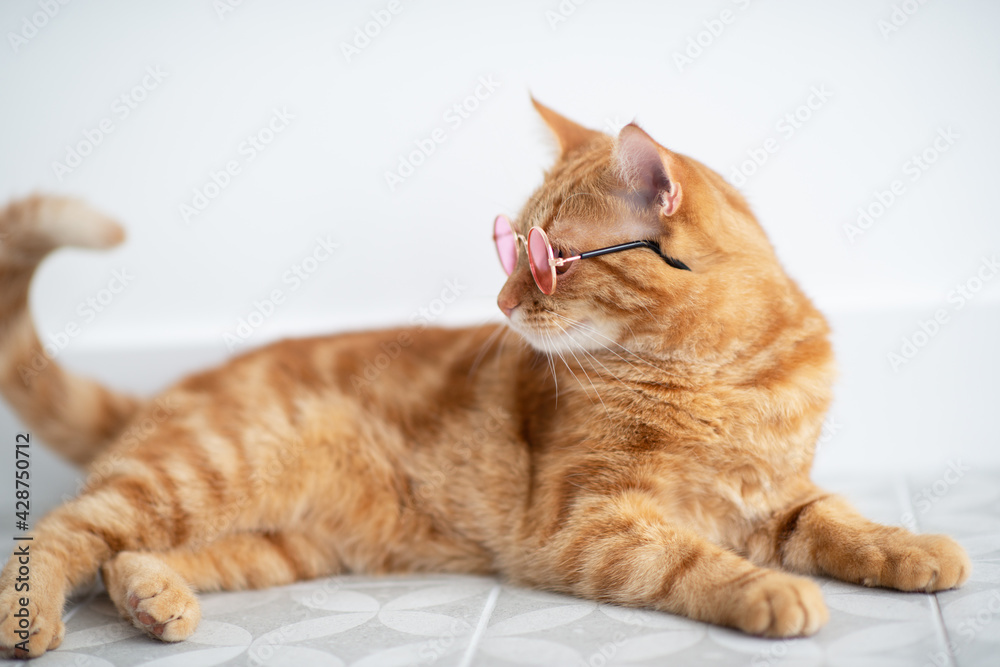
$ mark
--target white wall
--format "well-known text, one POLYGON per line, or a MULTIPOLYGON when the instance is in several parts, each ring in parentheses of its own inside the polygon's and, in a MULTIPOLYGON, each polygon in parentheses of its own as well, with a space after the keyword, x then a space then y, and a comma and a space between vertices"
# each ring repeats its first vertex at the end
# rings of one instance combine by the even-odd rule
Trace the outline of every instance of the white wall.
MULTIPOLYGON (((81 195, 124 221, 131 233, 126 246, 106 255, 65 250, 41 269, 32 299, 43 331, 55 333, 74 320, 84 331, 65 348, 60 360, 122 386, 151 390, 185 371, 230 354, 222 338, 275 288, 287 298, 243 348, 284 336, 404 322, 455 279, 466 289, 439 321, 460 324, 501 318, 494 301, 503 278, 490 243, 490 222, 497 211, 516 212, 552 158, 551 144, 528 102, 528 92, 586 125, 614 130, 634 118, 668 147, 693 155, 728 176, 751 156, 773 151, 743 186, 788 269, 833 319, 843 370, 831 437, 820 452, 819 469, 945 468, 951 458, 999 464, 996 425, 1000 279, 988 280, 961 311, 949 292, 975 278, 984 258, 1000 252, 1000 232, 993 200, 996 178, 1000 5, 983 0, 947 2, 609 2, 408 2, 350 62, 341 49, 389 2, 344 3, 248 0, 221 15, 210 0, 163 3, 11 0, 0 5, 0 118, 0 199, 40 190, 81 195), (886 358, 940 308, 949 319, 911 361, 894 371, 886 358), (204 211, 185 223, 178 209, 233 159, 241 170, 204 211), (437 127, 446 139, 402 184, 390 190, 384 176, 437 127), (309 254, 320 235, 340 245, 298 289, 283 276, 309 254), (90 322, 77 309, 123 268, 135 278, 90 322), (853 243, 844 229, 898 179, 896 201, 853 243), (113 127, 79 166, 57 176, 54 165, 104 121, 113 127), (249 160, 246 138, 268 126, 277 109, 293 116, 262 151, 249 160), (499 84, 459 125, 447 111, 474 93, 484 78, 499 84), (677 60, 699 38, 705 45, 690 63, 677 60), (914 171, 913 154, 937 159, 924 171, 914 171), (59 9, 50 19, 39 13, 48 4, 59 9), (24 22, 46 23, 34 35, 24 22), (794 129, 785 116, 799 113, 794 129)), ((7 416, 0 439, 16 428, 7 416)))

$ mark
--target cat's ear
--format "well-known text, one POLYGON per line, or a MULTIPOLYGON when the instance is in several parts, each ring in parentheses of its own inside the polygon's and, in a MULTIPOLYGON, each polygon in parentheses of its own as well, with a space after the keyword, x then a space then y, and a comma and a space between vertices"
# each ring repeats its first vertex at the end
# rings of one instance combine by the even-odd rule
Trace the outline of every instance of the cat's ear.
POLYGON ((567 153, 599 136, 603 136, 601 132, 586 128, 568 119, 540 103, 533 96, 531 100, 534 106, 554 135, 559 145, 561 156, 567 153))
POLYGON ((640 198, 644 206, 657 206, 660 216, 670 216, 677 211, 681 203, 681 187, 671 173, 671 158, 669 153, 634 123, 630 123, 620 131, 615 147, 615 157, 623 179, 640 198))

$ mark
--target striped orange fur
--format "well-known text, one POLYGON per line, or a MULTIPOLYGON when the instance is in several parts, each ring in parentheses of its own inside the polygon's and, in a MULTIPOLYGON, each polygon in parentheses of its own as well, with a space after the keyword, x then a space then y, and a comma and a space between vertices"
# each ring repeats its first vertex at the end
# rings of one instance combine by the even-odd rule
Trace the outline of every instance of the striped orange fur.
POLYGON ((35 196, 12 203, 0 213, 0 379, 0 392, 34 432, 67 459, 79 464, 88 463, 97 451, 115 437, 138 409, 139 400, 108 389, 89 380, 73 375, 51 360, 39 341, 28 310, 28 288, 38 263, 57 246, 68 245, 90 248, 107 248, 120 242, 125 235, 117 223, 73 199, 35 196))
POLYGON ((683 261, 692 271, 677 270, 648 248, 568 264, 551 297, 536 289, 523 255, 498 296, 510 324, 460 329, 412 328, 283 341, 235 358, 221 367, 186 379, 152 401, 134 400, 65 373, 54 363, 25 383, 17 370, 39 347, 25 307, 30 276, 43 255, 62 243, 104 248, 121 238, 119 227, 80 203, 42 197, 14 203, 0 214, 5 241, 0 258, 0 352, 3 395, 44 438, 77 462, 94 456, 85 490, 38 523, 32 544, 31 641, 18 647, 14 561, 0 574, 0 647, 9 655, 36 656, 60 644, 64 596, 100 571, 114 603, 135 625, 166 642, 186 639, 199 622, 197 591, 262 587, 337 573, 440 572, 500 573, 512 582, 620 604, 663 610, 769 637, 809 636, 828 619, 818 586, 802 575, 826 575, 866 585, 927 592, 961 585, 971 569, 964 551, 952 539, 873 524, 808 479, 814 448, 831 395, 834 364, 826 321, 786 274, 742 196, 710 168, 661 146, 632 124, 614 138, 578 125, 535 103, 559 143, 560 156, 514 221, 521 232, 541 225, 559 251, 571 253, 639 239, 655 241, 663 254, 683 261), (375 376, 365 366, 388 348, 398 354, 375 376), (125 436, 130 424, 153 423, 140 438, 125 436))

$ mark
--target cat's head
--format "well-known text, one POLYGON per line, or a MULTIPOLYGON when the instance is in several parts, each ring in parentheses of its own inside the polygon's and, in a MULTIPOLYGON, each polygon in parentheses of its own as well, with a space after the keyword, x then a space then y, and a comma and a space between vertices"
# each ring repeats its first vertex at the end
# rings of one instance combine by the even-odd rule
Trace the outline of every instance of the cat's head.
POLYGON ((585 251, 639 240, 655 242, 660 249, 641 248, 570 262, 558 270, 555 292, 548 296, 538 288, 531 275, 525 250, 520 250, 516 266, 499 294, 498 305, 508 316, 512 327, 537 349, 547 352, 597 351, 617 343, 636 351, 701 359, 729 360, 801 317, 819 317, 780 267, 772 248, 743 197, 718 174, 701 163, 663 147, 633 123, 614 137, 585 128, 534 102, 558 142, 560 154, 542 183, 511 223, 517 232, 526 236, 534 225, 545 230, 557 255, 569 256, 585 251))

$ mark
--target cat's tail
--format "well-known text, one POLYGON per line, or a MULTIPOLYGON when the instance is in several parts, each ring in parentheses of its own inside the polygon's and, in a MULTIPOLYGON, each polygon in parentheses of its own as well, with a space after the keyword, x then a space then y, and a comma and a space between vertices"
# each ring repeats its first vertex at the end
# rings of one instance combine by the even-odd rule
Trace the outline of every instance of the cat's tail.
POLYGON ((123 429, 141 404, 138 399, 109 390, 93 381, 69 373, 55 362, 56 347, 50 345, 47 351, 40 342, 29 311, 28 294, 32 277, 43 258, 54 249, 64 245, 92 248, 109 248, 121 242, 125 233, 117 223, 75 199, 37 195, 12 202, 0 211, 0 393, 35 434, 64 457, 80 465, 89 462, 123 429))

